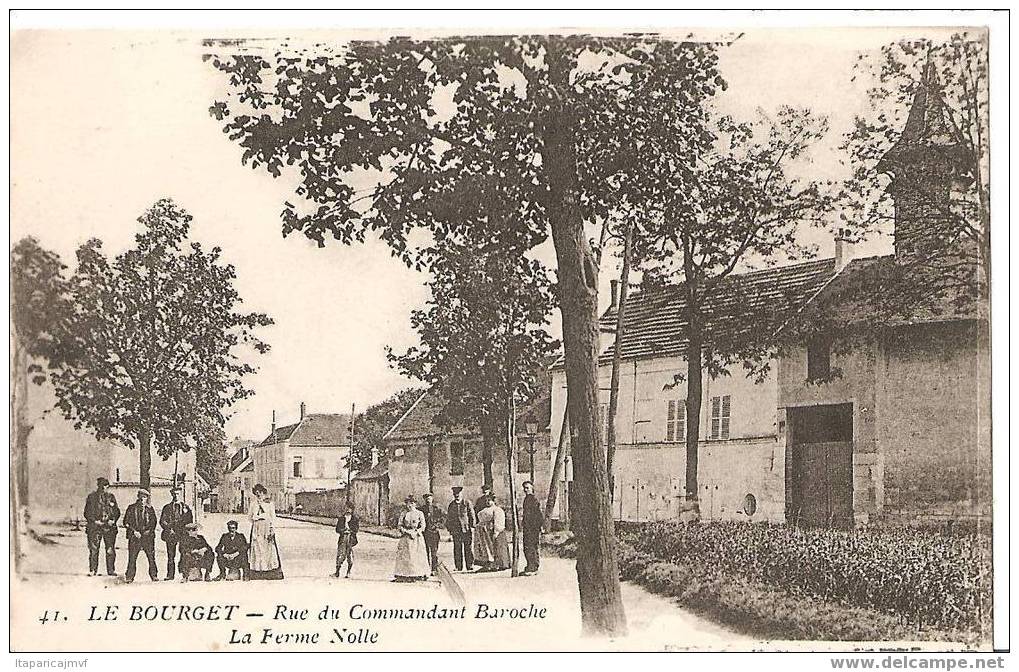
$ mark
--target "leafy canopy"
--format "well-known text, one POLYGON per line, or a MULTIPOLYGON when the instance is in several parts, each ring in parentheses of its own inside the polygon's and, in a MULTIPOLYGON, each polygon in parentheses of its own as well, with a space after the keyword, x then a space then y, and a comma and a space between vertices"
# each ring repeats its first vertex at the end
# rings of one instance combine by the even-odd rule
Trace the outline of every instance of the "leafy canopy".
POLYGON ((241 357, 244 348, 263 354, 269 347, 253 334, 255 328, 273 324, 265 314, 241 312, 234 267, 221 261, 219 247, 208 250, 187 239, 192 217, 171 200, 163 198, 139 217, 140 228, 134 247, 112 258, 105 256, 101 241, 93 238, 77 250, 77 267, 69 282, 70 309, 59 338, 63 366, 52 374, 60 410, 79 427, 86 426, 100 439, 114 439, 133 447, 144 434, 154 439, 159 453, 164 459, 178 450, 190 450, 209 435, 209 423, 222 428, 225 409, 253 393, 243 385, 243 377, 256 370, 241 357))

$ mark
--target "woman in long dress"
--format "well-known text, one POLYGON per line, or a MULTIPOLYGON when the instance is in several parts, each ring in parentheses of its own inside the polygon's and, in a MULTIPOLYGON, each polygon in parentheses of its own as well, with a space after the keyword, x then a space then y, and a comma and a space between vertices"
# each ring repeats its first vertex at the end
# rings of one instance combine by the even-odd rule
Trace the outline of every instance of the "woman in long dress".
POLYGON ((262 484, 256 484, 252 491, 255 497, 249 509, 249 515, 252 522, 249 552, 249 570, 247 574, 252 580, 283 579, 280 556, 275 536, 275 528, 276 518, 274 506, 269 498, 267 489, 262 484))
POLYGON ((474 561, 481 566, 478 571, 482 572, 498 570, 499 557, 497 542, 498 534, 505 528, 505 515, 495 503, 494 495, 488 494, 485 498, 485 505, 477 514, 477 526, 475 530, 473 549, 474 561), (499 514, 502 513, 501 527, 499 523, 499 514))
POLYGON ((406 507, 398 522, 398 526, 401 536, 398 543, 394 573, 395 581, 402 582, 427 580, 431 570, 427 555, 423 534, 425 526, 425 519, 423 513, 416 508, 416 503, 413 496, 408 496, 405 501, 406 507))

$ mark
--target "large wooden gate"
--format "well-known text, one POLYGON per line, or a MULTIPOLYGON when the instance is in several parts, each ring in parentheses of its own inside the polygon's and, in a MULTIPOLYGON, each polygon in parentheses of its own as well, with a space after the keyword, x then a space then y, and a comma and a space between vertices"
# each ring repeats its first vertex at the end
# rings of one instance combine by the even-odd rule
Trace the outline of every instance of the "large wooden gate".
POLYGON ((853 478, 852 403, 789 409, 791 440, 790 468, 788 474, 790 522, 805 526, 834 527, 851 527, 853 523, 853 478))

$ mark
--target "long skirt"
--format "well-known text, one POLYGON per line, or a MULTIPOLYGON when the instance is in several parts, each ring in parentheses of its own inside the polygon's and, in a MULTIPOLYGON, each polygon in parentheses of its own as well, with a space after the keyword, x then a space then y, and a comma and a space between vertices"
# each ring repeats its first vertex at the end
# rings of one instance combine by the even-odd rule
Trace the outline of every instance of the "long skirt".
POLYGON ((476 564, 487 564, 497 562, 497 557, 496 541, 493 536, 492 529, 486 525, 479 525, 475 530, 472 553, 476 564))
POLYGON ((511 565, 511 554, 509 542, 509 533, 505 530, 496 536, 494 545, 495 565, 501 569, 508 569, 511 565))
POLYGON ((249 552, 249 568, 248 575, 252 580, 280 579, 284 578, 281 563, 279 551, 274 537, 270 539, 270 526, 268 521, 262 520, 255 520, 252 526, 250 538, 251 542, 249 552))
POLYGON ((430 576, 431 570, 424 540, 422 535, 418 534, 412 537, 406 536, 400 538, 397 549, 394 575, 398 578, 424 578, 430 576))

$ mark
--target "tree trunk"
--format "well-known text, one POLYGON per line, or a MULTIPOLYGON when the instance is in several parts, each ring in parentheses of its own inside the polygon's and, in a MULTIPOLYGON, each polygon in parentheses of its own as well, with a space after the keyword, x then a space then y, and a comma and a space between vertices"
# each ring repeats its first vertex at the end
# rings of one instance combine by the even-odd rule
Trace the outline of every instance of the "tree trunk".
POLYGON ((480 427, 482 436, 482 451, 483 483, 494 489, 493 462, 494 448, 502 442, 501 436, 502 432, 499 423, 485 420, 480 427))
POLYGON ((10 538, 16 573, 22 568, 21 535, 26 534, 28 491, 28 437, 32 429, 26 420, 28 382, 28 356, 20 342, 12 322, 13 369, 10 401, 12 442, 11 444, 9 481, 10 493, 10 538))
POLYGON ((702 337, 691 321, 688 331, 687 367, 686 429, 686 464, 685 473, 686 495, 681 514, 682 520, 700 520, 698 474, 699 436, 702 395, 702 337))
POLYGON ((142 430, 139 434, 138 440, 139 456, 139 487, 148 490, 150 486, 151 452, 151 433, 147 430, 142 430))
POLYGON ((597 287, 598 271, 585 233, 578 201, 577 163, 575 142, 576 132, 567 95, 570 75, 574 60, 562 42, 550 39, 548 59, 550 82, 554 99, 544 128, 542 153, 549 187, 548 212, 558 264, 558 289, 562 319, 570 421, 576 436, 570 447, 574 465, 575 497, 571 502, 578 543, 576 564, 580 596, 583 633, 590 635, 623 635, 626 631, 626 620, 621 599, 611 507, 607 490, 607 476, 598 427, 598 392, 597 359, 599 344, 597 313, 597 287))
MULTIPOLYGON (((555 460, 549 486, 544 515, 545 528, 549 529, 552 512, 556 504, 559 486, 564 466, 569 425, 569 416, 568 409, 564 409, 563 419, 561 426, 555 460)), ((559 520, 564 523, 562 515, 559 520)), ((567 393, 567 407, 568 405, 568 391, 567 393)))
POLYGON ((620 284, 615 329, 615 344, 613 351, 610 385, 610 395, 608 409, 606 463, 610 501, 614 501, 614 459, 617 439, 615 421, 618 409, 619 385, 621 362, 621 355, 620 346, 624 333, 624 321, 628 292, 631 250, 634 226, 632 222, 628 222, 624 240, 623 259, 620 277, 620 284))

